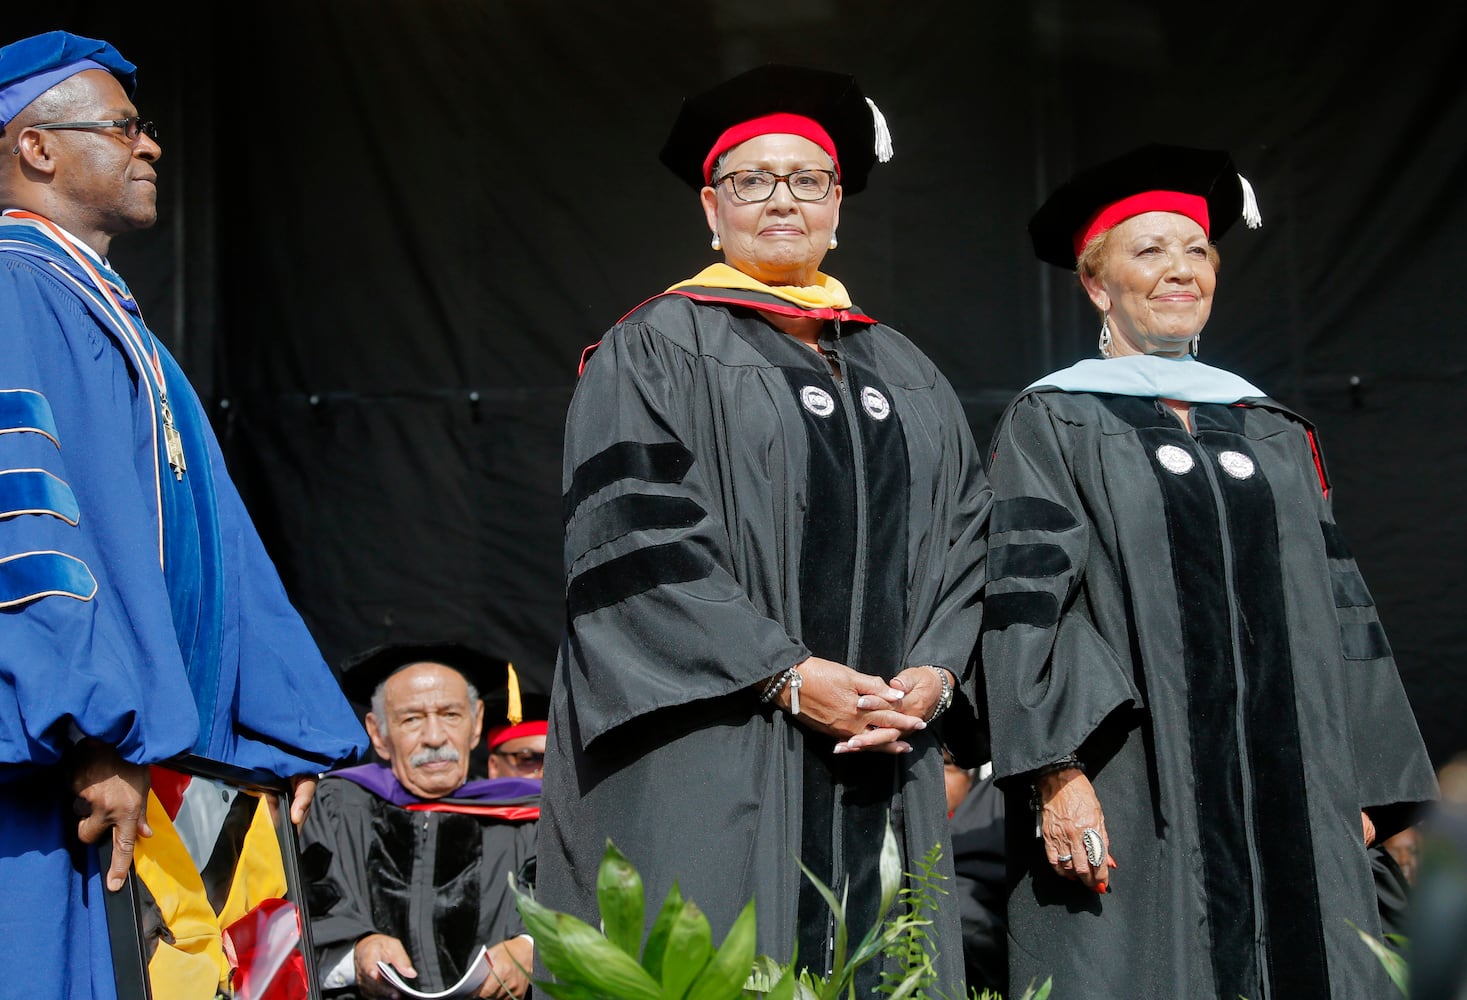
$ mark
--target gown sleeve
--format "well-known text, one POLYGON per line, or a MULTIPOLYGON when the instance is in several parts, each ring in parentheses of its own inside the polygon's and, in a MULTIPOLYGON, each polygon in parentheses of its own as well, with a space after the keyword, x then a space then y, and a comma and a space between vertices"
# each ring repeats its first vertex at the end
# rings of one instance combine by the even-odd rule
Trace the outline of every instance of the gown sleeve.
POLYGON ((104 741, 131 763, 152 763, 191 749, 198 731, 197 716, 178 649, 159 561, 155 516, 137 485, 131 384, 126 370, 92 320, 54 280, 8 254, 0 255, 0 538, 0 781, 20 775, 30 767, 55 764, 73 741, 85 735, 104 741))
POLYGON ((1351 551, 1333 516, 1332 504, 1325 490, 1320 490, 1319 529, 1323 537, 1340 636, 1341 668, 1349 710, 1353 753, 1361 808, 1372 816, 1378 844, 1415 821, 1421 805, 1437 798, 1437 784, 1374 602, 1351 551))
POLYGON ((1055 419, 1040 395, 1031 394, 1016 400, 997 429, 989 471, 995 498, 989 529, 988 578, 984 599, 981 652, 988 703, 995 777, 1000 779, 1024 773, 1076 751, 1105 718, 1118 709, 1141 701, 1115 652, 1094 627, 1084 588, 1087 556, 1094 528, 1080 497, 1055 419))
POLYGON ((934 494, 938 498, 933 529, 933 550, 925 574, 914 583, 916 619, 922 622, 907 659, 908 664, 931 664, 949 669, 959 681, 951 710, 953 720, 975 718, 981 699, 975 685, 979 682, 975 653, 980 621, 979 605, 985 574, 986 531, 993 495, 962 406, 946 380, 938 376, 938 389, 945 435, 941 473, 934 494))
MULTIPOLYGON (((723 696, 747 688, 811 655, 781 624, 758 611, 733 573, 729 538, 717 492, 720 473, 715 441, 698 406, 719 403, 696 358, 647 325, 629 322, 613 329, 588 362, 570 408, 565 443, 564 501, 568 632, 565 639, 566 679, 582 744, 588 748, 612 730, 657 711, 723 696)), ((756 527, 774 545, 780 530, 772 523, 756 527)), ((768 515, 740 511, 746 520, 768 515)))

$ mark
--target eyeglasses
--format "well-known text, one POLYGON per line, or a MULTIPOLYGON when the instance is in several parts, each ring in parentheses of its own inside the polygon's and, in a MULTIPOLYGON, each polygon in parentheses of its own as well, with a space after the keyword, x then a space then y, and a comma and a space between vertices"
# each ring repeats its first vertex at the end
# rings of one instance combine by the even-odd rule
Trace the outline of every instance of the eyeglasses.
POLYGON ((718 178, 713 182, 714 186, 730 180, 730 189, 736 199, 745 202, 764 202, 771 198, 778 183, 783 181, 794 200, 809 202, 820 201, 828 195, 836 178, 835 171, 819 169, 804 169, 785 174, 779 174, 763 170, 735 170, 718 178))
POLYGON ((521 749, 512 751, 504 751, 496 750, 491 752, 495 755, 509 759, 515 767, 522 769, 536 769, 543 768, 545 757, 544 752, 527 749, 521 749))
MULTIPOLYGON (((59 130, 113 128, 122 129, 123 136, 130 142, 135 142, 140 135, 145 135, 156 141, 158 137, 158 130, 155 122, 143 120, 138 116, 131 116, 123 119, 88 121, 77 121, 35 124, 29 127, 39 130, 59 130)), ((18 154, 19 148, 18 143, 11 153, 18 154)))

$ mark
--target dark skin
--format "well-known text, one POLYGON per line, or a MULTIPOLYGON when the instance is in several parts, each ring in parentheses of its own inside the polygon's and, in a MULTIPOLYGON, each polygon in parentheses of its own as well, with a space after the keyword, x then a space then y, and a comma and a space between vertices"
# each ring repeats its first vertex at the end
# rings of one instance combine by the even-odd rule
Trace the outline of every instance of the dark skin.
MULTIPOLYGON (((16 114, 0 137, 7 155, 0 159, 0 206, 40 213, 105 257, 115 236, 151 226, 157 219, 155 164, 163 153, 157 143, 143 133, 131 141, 116 127, 68 130, 39 130, 33 125, 53 121, 124 119, 138 113, 119 81, 105 70, 87 70, 68 78, 16 114)), ((113 847, 111 863, 103 878, 109 890, 121 889, 130 866, 138 838, 153 834, 145 818, 149 779, 147 766, 126 762, 111 746, 88 738, 72 749, 66 763, 70 784, 76 796, 77 836, 85 844, 98 843, 111 831, 113 847)), ((294 777, 291 818, 298 825, 303 821, 316 787, 314 777, 294 777)))
MULTIPOLYGON (((79 743, 69 754, 67 763, 72 789, 76 796, 77 836, 85 844, 97 844, 111 831, 113 849, 110 866, 104 876, 105 885, 111 892, 121 889, 131 866, 138 838, 151 836, 153 832, 146 819, 147 797, 150 785, 148 767, 127 762, 111 747, 97 740, 86 739, 79 743)), ((291 779, 293 792, 290 816, 297 828, 303 823, 314 795, 317 782, 313 776, 297 776, 291 779)))
MULTIPOLYGON (((1079 881, 1088 888, 1103 894, 1109 891, 1110 872, 1118 867, 1109 852, 1111 842, 1104 824, 1104 815, 1092 785, 1081 769, 1069 768, 1041 776, 1035 783, 1041 806, 1040 824, 1046 858, 1055 872, 1062 877, 1079 881), (1107 852, 1104 866, 1093 868, 1088 863, 1082 837, 1085 828, 1093 828, 1100 833, 1107 852), (1066 855, 1071 857, 1066 861, 1059 860, 1066 855)), ((1375 839, 1375 826, 1366 812, 1361 811, 1363 845, 1369 847, 1375 839)))

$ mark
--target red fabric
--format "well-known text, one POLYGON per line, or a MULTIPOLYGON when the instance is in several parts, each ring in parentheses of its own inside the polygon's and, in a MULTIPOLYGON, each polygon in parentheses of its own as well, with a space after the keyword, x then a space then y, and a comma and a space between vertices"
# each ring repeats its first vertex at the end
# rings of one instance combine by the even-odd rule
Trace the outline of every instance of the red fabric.
POLYGON ((150 786, 171 821, 175 820, 180 810, 185 790, 191 781, 191 776, 158 766, 150 766, 150 786))
POLYGON ((512 725, 504 725, 491 728, 486 741, 488 749, 492 750, 503 743, 513 739, 532 736, 543 736, 548 734, 548 722, 544 720, 531 720, 512 725))
POLYGON ((703 168, 704 182, 711 182, 711 172, 715 161, 722 153, 754 137, 776 133, 797 135, 816 143, 832 158, 838 177, 840 170, 835 145, 829 134, 819 123, 808 117, 782 112, 753 119, 737 124, 724 131, 705 158, 703 168))
POLYGON ((1134 216, 1154 211, 1174 212, 1191 218, 1201 226, 1205 234, 1210 234, 1210 224, 1206 199, 1197 195, 1173 191, 1158 190, 1138 193, 1104 206, 1095 213, 1087 224, 1074 237, 1074 250, 1077 258, 1090 240, 1123 221, 1134 216))
POLYGON ((1307 433, 1313 459, 1324 497, 1328 499, 1330 492, 1330 487, 1314 430, 1310 429, 1307 433))
POLYGON ((237 1000, 309 1000, 309 992, 303 957, 300 950, 300 930, 299 915, 294 905, 283 899, 266 899, 223 931, 223 941, 227 956, 233 966, 232 982, 237 1000))
POLYGON ((470 803, 436 801, 411 804, 405 807, 410 811, 443 812, 491 817, 513 822, 536 820, 540 818, 540 807, 536 805, 477 805, 470 803))
POLYGON ((664 294, 675 294, 700 302, 723 303, 751 308, 764 312, 795 317, 810 317, 829 320, 851 321, 865 323, 876 323, 876 319, 852 310, 840 310, 831 308, 808 309, 792 304, 757 302, 752 300, 739 298, 736 294, 731 293, 725 296, 715 294, 695 293, 682 289, 675 289, 664 294))

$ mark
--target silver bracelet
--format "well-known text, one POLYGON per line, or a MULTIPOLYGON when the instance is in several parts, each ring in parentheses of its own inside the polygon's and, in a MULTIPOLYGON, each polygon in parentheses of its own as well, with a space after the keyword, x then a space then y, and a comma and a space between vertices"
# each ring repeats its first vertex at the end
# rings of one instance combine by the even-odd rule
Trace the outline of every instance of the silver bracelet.
POLYGON ((923 722, 930 723, 937 719, 950 707, 953 697, 953 687, 948 678, 948 671, 942 667, 928 664, 930 668, 937 672, 941 683, 941 691, 937 702, 932 712, 923 722))
POLYGON ((792 666, 770 678, 765 684, 760 694, 759 699, 761 703, 770 703, 791 681, 792 677, 797 675, 796 666, 792 666))

